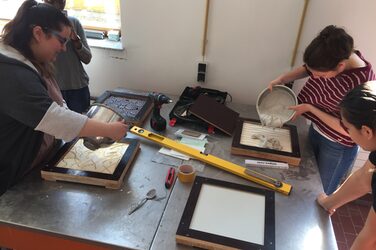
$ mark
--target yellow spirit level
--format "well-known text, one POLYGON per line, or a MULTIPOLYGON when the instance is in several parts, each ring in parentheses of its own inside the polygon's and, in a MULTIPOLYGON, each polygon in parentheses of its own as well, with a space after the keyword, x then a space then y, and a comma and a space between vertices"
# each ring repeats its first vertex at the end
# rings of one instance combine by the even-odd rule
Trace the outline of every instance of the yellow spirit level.
POLYGON ((163 146, 177 151, 185 154, 206 163, 239 176, 274 190, 279 192, 285 195, 289 195, 291 191, 292 187, 291 185, 257 172, 235 164, 231 162, 222 159, 209 154, 205 154, 195 149, 170 139, 157 134, 151 132, 137 126, 133 126, 129 131, 134 134, 142 137, 157 143, 163 146))

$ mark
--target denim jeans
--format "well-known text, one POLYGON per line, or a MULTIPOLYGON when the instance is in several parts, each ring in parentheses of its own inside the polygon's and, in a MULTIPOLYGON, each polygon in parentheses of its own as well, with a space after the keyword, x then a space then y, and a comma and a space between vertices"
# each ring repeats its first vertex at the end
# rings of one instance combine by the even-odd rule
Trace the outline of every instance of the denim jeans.
POLYGON ((309 138, 315 155, 319 170, 321 179, 323 185, 324 191, 328 195, 334 192, 341 183, 341 182, 346 175, 352 168, 355 158, 358 152, 359 147, 356 145, 352 147, 348 147, 338 143, 329 140, 316 131, 311 125, 309 132, 309 138))

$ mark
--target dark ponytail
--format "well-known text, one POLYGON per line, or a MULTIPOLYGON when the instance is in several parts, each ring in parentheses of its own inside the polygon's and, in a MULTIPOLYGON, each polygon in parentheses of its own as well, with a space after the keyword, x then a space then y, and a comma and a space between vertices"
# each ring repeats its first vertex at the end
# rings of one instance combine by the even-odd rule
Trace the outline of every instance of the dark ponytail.
POLYGON ((70 26, 70 23, 66 16, 60 11, 53 7, 47 4, 39 3, 34 0, 25 0, 18 10, 16 16, 4 26, 1 38, 4 43, 16 49, 28 59, 32 61, 35 59, 30 47, 30 43, 33 37, 32 31, 34 26, 41 26, 43 29, 61 31, 64 26, 70 26))
POLYGON ((354 47, 354 42, 352 37, 343 29, 337 27, 333 25, 329 25, 322 30, 316 38, 309 44, 304 53, 303 60, 306 65, 311 68, 315 70, 324 72, 327 71, 335 70, 338 64, 343 60, 348 59, 353 51, 354 47))
POLYGON ((376 81, 369 81, 356 87, 349 92, 347 94, 343 99, 340 104, 341 114, 347 121, 353 125, 359 130, 363 125, 367 126, 376 131, 376 81))

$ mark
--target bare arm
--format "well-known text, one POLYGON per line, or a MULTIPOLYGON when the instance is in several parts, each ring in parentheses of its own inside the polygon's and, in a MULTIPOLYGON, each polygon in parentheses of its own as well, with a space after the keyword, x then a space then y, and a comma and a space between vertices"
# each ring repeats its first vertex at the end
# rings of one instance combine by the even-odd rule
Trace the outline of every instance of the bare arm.
POLYGON ((88 119, 84 126, 81 130, 79 134, 80 137, 91 136, 100 136, 107 137, 111 138, 115 140, 119 140, 124 137, 127 133, 128 127, 125 123, 121 122, 104 123, 93 119, 88 119))
POLYGON ((325 194, 320 194, 317 199, 318 203, 331 214, 339 207, 371 191, 371 181, 373 173, 375 166, 368 160, 363 167, 359 169, 355 172, 332 194, 328 196, 325 194))
POLYGON ((331 128, 340 133, 344 135, 349 136, 348 134, 343 128, 340 124, 340 119, 337 118, 327 113, 322 111, 314 106, 310 104, 299 104, 301 105, 292 106, 288 108, 296 111, 296 112, 293 118, 294 120, 298 116, 306 112, 310 112, 316 116, 327 125, 331 128))
POLYGON ((291 71, 281 75, 269 83, 268 89, 269 87, 270 91, 274 85, 280 85, 299 79, 304 78, 308 76, 308 73, 305 67, 303 66, 299 66, 301 67, 296 68, 291 71))
POLYGON ((367 217, 365 224, 363 228, 356 239, 351 247, 351 250, 368 250, 376 249, 376 239, 375 235, 376 229, 376 215, 375 211, 373 207, 371 207, 370 211, 367 217))

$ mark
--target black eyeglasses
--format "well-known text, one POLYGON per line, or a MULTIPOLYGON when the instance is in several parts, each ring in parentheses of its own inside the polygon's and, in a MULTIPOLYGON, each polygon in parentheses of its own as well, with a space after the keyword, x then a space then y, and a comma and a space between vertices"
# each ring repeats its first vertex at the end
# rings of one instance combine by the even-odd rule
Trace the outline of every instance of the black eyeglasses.
POLYGON ((43 28, 43 30, 44 30, 56 37, 58 41, 59 41, 62 46, 66 46, 70 39, 68 39, 60 35, 58 31, 52 30, 48 28, 43 28))

